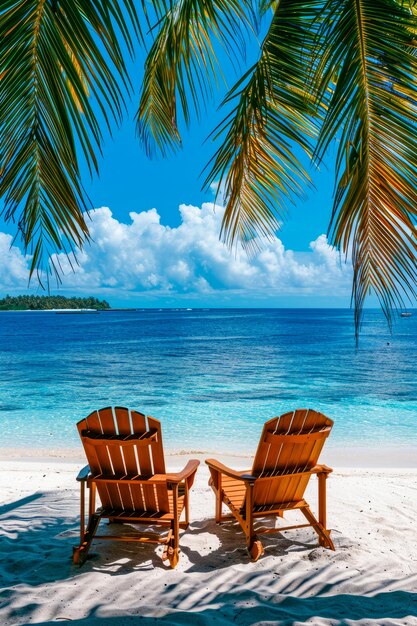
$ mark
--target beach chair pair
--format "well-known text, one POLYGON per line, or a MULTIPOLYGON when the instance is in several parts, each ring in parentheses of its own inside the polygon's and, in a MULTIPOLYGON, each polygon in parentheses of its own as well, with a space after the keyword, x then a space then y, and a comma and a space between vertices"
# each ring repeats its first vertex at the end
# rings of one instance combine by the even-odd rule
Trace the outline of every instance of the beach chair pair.
MULTIPOLYGON (((160 421, 126 408, 117 407, 95 411, 77 425, 89 464, 78 475, 81 491, 80 545, 74 548, 73 561, 81 565, 85 560, 94 537, 107 540, 137 541, 164 544, 163 560, 167 560, 173 569, 179 561, 179 529, 186 529, 189 523, 189 495, 199 464, 199 460, 190 460, 181 472, 166 473, 160 421), (107 519, 112 523, 165 527, 166 533, 149 532, 96 535, 101 519, 107 519), (85 486, 89 489, 88 519, 85 523, 85 486), (96 492, 102 505, 96 509, 96 492)), ((265 423, 251 471, 236 471, 213 459, 206 460, 211 475, 210 484, 215 494, 215 517, 218 524, 230 519, 239 523, 245 534, 247 548, 253 560, 257 560, 263 553, 263 547, 258 535, 311 526, 317 532, 321 546, 335 550, 326 525, 326 479, 332 470, 324 465, 317 465, 319 455, 333 425, 332 420, 314 410, 300 409, 274 418, 265 423), (255 528, 255 523, 259 518, 282 517, 287 510, 299 510, 308 521, 304 524, 255 528), (312 475, 318 476, 318 520, 314 515, 304 497, 305 490, 312 475), (223 504, 229 508, 231 515, 223 515, 223 504)))

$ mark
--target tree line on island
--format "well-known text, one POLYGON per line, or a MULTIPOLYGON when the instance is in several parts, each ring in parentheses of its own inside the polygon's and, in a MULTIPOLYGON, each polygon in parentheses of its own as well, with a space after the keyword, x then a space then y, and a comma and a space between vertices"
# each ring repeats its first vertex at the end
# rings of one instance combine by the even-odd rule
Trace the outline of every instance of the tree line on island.
POLYGON ((7 295, 6 297, 0 300, 0 310, 40 310, 63 309, 84 309, 107 310, 111 308, 108 302, 104 300, 100 300, 94 297, 69 297, 53 295, 45 296, 27 295, 11 296, 7 295))

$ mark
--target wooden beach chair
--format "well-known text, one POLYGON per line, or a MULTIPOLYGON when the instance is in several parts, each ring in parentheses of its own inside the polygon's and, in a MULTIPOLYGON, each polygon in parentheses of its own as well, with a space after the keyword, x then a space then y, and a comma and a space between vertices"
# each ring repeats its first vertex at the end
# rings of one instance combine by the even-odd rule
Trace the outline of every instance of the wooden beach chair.
POLYGON ((77 424, 78 429, 89 464, 79 474, 77 479, 80 483, 81 497, 80 545, 74 548, 73 557, 74 563, 82 564, 86 558, 93 538, 166 544, 162 559, 168 560, 172 568, 176 566, 178 559, 180 528, 187 528, 189 521, 189 493, 199 464, 199 460, 191 460, 181 472, 166 474, 160 421, 138 412, 119 407, 96 410, 77 424), (166 527, 166 536, 154 532, 117 535, 95 535, 102 518, 106 518, 112 523, 124 523, 166 527), (88 521, 85 527, 85 485, 89 490, 88 521), (96 509, 96 491, 102 506, 96 509), (183 511, 186 519, 180 521, 183 511))
POLYGON ((265 423, 253 463, 252 470, 240 472, 229 468, 213 459, 205 460, 211 472, 210 484, 216 496, 215 516, 218 523, 230 519, 236 519, 245 533, 247 547, 253 560, 257 560, 263 553, 263 546, 257 535, 263 533, 275 533, 296 528, 312 526, 318 535, 320 545, 333 550, 335 549, 326 526, 326 479, 332 470, 324 465, 317 465, 320 453, 333 425, 333 421, 322 414, 312 410, 300 409, 274 418, 265 423), (300 510, 307 520, 307 524, 255 529, 254 523, 258 518, 275 517, 283 517, 284 512, 289 510, 300 510), (318 475, 318 520, 313 514, 308 504, 304 499, 304 492, 312 475, 318 475), (222 512, 222 503, 231 510, 232 515, 224 516, 222 512))

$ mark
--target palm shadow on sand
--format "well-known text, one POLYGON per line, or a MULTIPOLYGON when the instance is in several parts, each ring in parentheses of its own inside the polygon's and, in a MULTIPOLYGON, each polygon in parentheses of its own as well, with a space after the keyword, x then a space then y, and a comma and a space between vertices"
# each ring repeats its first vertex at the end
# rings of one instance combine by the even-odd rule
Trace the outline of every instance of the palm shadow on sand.
MULTIPOLYGON (((297 587, 278 594, 274 591, 272 572, 265 567, 254 570, 243 566, 250 562, 244 546, 243 535, 235 525, 226 524, 219 527, 212 519, 193 522, 181 542, 183 558, 188 561, 186 571, 162 572, 168 569, 161 561, 160 550, 153 546, 114 542, 97 542, 98 553, 81 568, 73 566, 71 559, 72 549, 78 538, 78 511, 74 491, 64 492, 57 496, 57 492, 35 493, 20 500, 0 507, 0 545, 1 573, 0 612, 4 611, 8 623, 19 625, 36 623, 40 626, 51 626, 64 620, 76 626, 111 626, 167 624, 192 624, 196 626, 211 624, 237 624, 244 626, 260 623, 290 625, 308 620, 333 620, 332 624, 351 624, 353 620, 374 620, 375 624, 391 623, 414 624, 417 617, 417 593, 399 590, 387 592, 378 587, 372 596, 334 593, 339 580, 317 586, 312 568, 302 576, 297 587), (34 621, 34 615, 39 616, 40 603, 35 600, 36 594, 29 593, 33 604, 24 604, 24 598, 28 586, 42 590, 44 585, 56 584, 56 592, 71 589, 70 601, 77 602, 77 586, 88 584, 88 573, 95 572, 95 585, 100 584, 100 574, 106 574, 102 583, 109 585, 108 576, 122 576, 133 571, 138 575, 138 590, 148 570, 160 569, 167 582, 160 595, 150 595, 148 604, 124 613, 117 606, 105 605, 106 614, 115 611, 113 616, 102 616, 103 607, 99 604, 86 608, 86 618, 73 620, 64 616, 57 603, 53 621, 34 621), (204 592, 204 581, 200 590, 190 590, 193 573, 210 580, 210 591, 204 592), (205 551, 203 556, 193 545, 200 534, 205 534, 205 551), (225 587, 221 572, 230 573, 234 575, 225 587), (301 590, 311 585, 308 595, 301 590)), ((309 536, 308 543, 297 540, 297 534, 289 539, 283 536, 265 541, 267 555, 283 557, 289 552, 312 550, 316 547, 315 535, 309 536)), ((273 568, 279 570, 279 562, 273 568)))

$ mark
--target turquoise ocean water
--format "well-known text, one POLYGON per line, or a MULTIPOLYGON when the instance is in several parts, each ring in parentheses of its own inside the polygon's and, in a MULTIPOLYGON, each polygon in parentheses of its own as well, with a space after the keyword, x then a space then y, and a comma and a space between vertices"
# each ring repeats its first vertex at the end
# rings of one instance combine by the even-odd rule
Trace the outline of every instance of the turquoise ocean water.
POLYGON ((367 311, 358 350, 355 349, 352 310, 295 309, 230 310, 145 310, 63 315, 52 312, 32 312, 0 313, 0 411, 2 447, 73 448, 79 445, 75 423, 94 409, 111 405, 128 406, 154 416, 163 422, 165 446, 172 450, 184 450, 245 452, 254 450, 263 422, 273 416, 298 407, 310 407, 324 412, 336 421, 330 444, 337 446, 376 445, 381 446, 408 445, 417 443, 417 316, 397 319, 392 337, 380 311, 367 311))

